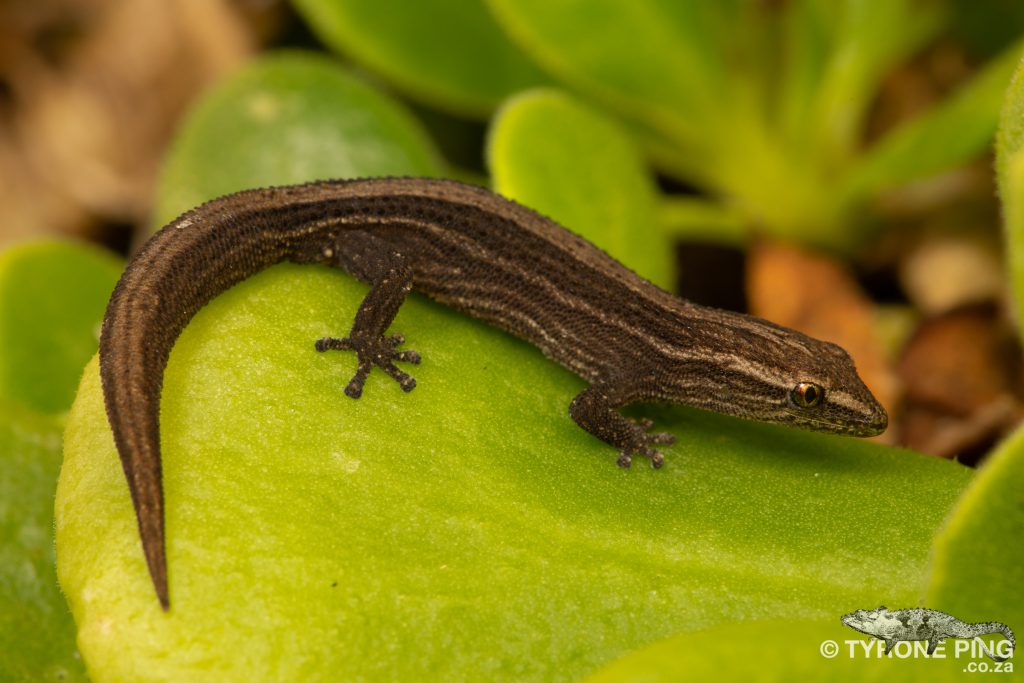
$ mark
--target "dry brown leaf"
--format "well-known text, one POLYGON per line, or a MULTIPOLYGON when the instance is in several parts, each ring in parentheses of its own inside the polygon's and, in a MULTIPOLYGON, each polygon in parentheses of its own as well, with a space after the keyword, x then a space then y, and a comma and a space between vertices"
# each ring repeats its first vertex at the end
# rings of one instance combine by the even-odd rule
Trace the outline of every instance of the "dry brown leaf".
POLYGON ((6 84, 6 105, 0 121, 0 200, 6 215, 0 226, 0 242, 16 236, 76 232, 96 221, 139 222, 148 210, 159 161, 181 114, 201 89, 244 61, 256 46, 237 4, 226 0, 51 0, 47 2, 0 4, 0 82, 6 84))
POLYGON ((825 256, 778 243, 762 242, 753 246, 748 256, 747 287, 749 306, 753 314, 821 339, 836 343, 848 351, 855 361, 858 371, 868 387, 891 415, 897 398, 897 383, 885 360, 885 356, 873 324, 873 305, 848 270, 838 262, 825 256))
POLYGON ((1021 389, 1020 350, 1010 327, 1000 315, 997 307, 990 303, 963 307, 925 321, 908 342, 897 369, 905 387, 901 442, 911 448, 943 457, 963 456, 970 457, 984 452, 1019 420, 1021 389))
POLYGON ((989 236, 981 230, 974 233, 964 232, 960 234, 930 234, 917 241, 900 260, 899 275, 903 289, 915 307, 926 314, 933 315, 969 304, 995 300, 1001 297, 1006 285, 1006 278, 1001 257, 994 239, 984 239, 989 236))

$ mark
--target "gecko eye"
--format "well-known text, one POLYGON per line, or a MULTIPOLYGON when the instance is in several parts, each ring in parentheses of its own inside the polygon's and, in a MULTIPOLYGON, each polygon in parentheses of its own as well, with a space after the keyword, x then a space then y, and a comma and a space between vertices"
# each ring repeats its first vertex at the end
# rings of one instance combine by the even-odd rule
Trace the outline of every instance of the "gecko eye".
POLYGON ((809 382, 800 382, 791 392, 790 397, 792 401, 797 407, 804 408, 812 408, 818 406, 824 398, 824 388, 817 384, 809 382))

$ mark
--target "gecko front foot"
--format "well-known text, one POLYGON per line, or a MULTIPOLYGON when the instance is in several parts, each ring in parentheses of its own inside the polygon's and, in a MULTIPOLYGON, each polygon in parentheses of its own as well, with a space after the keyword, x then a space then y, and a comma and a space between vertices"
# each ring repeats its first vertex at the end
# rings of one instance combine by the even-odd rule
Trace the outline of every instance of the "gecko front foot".
POLYGON ((672 445, 675 441, 675 437, 669 433, 648 433, 646 430, 653 426, 653 422, 645 418, 637 420, 630 420, 634 429, 629 442, 620 449, 620 453, 617 463, 619 467, 627 468, 631 466, 633 454, 638 454, 649 458, 654 469, 662 467, 664 463, 664 459, 661 453, 652 446, 657 445, 672 445))
POLYGON ((402 389, 407 392, 411 391, 416 385, 415 379, 394 365, 396 361, 419 364, 422 358, 416 351, 410 350, 399 351, 397 347, 406 341, 400 333, 387 337, 365 337, 355 336, 344 338, 322 338, 316 342, 315 347, 318 352, 324 352, 328 350, 351 350, 357 352, 358 364, 356 372, 344 390, 346 395, 352 398, 360 398, 367 377, 374 366, 381 368, 384 372, 397 381, 402 389))

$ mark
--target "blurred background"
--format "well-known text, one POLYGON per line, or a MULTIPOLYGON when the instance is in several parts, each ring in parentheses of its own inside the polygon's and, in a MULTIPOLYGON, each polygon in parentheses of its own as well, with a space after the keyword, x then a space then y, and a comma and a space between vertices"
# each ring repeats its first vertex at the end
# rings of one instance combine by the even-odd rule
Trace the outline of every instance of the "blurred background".
MULTIPOLYGON (((1019 543, 1024 432, 1006 440, 1022 417, 1021 317, 1024 287, 1024 4, 1016 0, 149 0, 0 0, 0 680, 83 680, 87 677, 138 680, 132 662, 176 668, 195 655, 203 667, 261 662, 302 667, 328 651, 346 666, 409 666, 411 670, 470 671, 480 660, 509 671, 578 677, 633 650, 617 668, 623 680, 646 667, 685 678, 731 670, 736 680, 848 674, 852 681, 876 664, 903 676, 906 661, 827 661, 817 654, 821 637, 852 637, 837 621, 842 610, 874 607, 883 594, 908 606, 917 599, 966 619, 1021 619, 1019 543), (699 303, 751 313, 843 345, 892 418, 881 442, 964 463, 968 468, 858 442, 744 425, 750 434, 777 434, 746 451, 744 429, 725 436, 709 414, 681 468, 643 490, 660 513, 616 516, 624 479, 594 478, 608 505, 582 485, 553 492, 551 472, 530 459, 509 502, 465 503, 482 516, 450 512, 446 490, 407 516, 446 533, 436 547, 416 529, 404 538, 373 514, 354 523, 368 534, 365 565, 323 545, 320 567, 385 567, 377 594, 334 582, 331 605, 303 594, 287 560, 311 552, 289 525, 256 527, 268 538, 295 542, 267 565, 280 570, 278 611, 251 621, 245 597, 213 583, 207 622, 187 623, 181 647, 120 590, 139 558, 108 509, 97 512, 98 470, 85 458, 110 446, 99 407, 89 428, 62 441, 83 368, 95 354, 105 303, 131 251, 174 216, 216 196, 250 187, 372 175, 441 175, 487 186, 559 220, 655 283, 699 303), (64 545, 60 594, 54 557, 54 492, 63 461, 64 545), (429 599, 421 622, 394 607, 410 575, 429 599), (291 607, 323 618, 297 621, 294 633, 272 623, 291 607), (393 564, 386 553, 423 542, 430 546, 393 564), (274 650, 297 642, 315 650, 308 660, 274 650), (508 536, 490 504, 515 518, 508 536), (532 535, 555 519, 579 525, 532 535), (105 532, 120 551, 95 548, 105 532), (427 566, 441 551, 453 564, 427 566), (508 560, 495 572, 492 554, 508 560)), ((411 489, 377 489, 366 508, 419 505, 420 480, 411 489)), ((348 514, 331 491, 321 499, 308 518, 348 514)), ((224 566, 235 567, 231 533, 224 536, 224 566)), ((128 505, 119 471, 110 495, 128 505)), ((936 661, 925 661, 920 680, 934 680, 936 661)))
MULTIPOLYGON (((668 2, 626 10, 612 3, 456 2, 221 0, 5 0, 0 9, 0 247, 38 237, 75 237, 125 255, 173 213, 156 209, 159 179, 189 111, 248 64, 284 49, 320 53, 412 114, 440 157, 436 173, 486 184, 531 203, 523 182, 501 178, 502 156, 488 160, 488 139, 495 145, 496 111, 539 87, 566 94, 622 130, 637 150, 653 188, 653 219, 673 259, 664 284, 700 303, 747 311, 840 343, 852 352, 868 382, 894 416, 886 441, 973 464, 1020 419, 1020 348, 1009 314, 1006 263, 991 151, 1000 105, 1020 48, 1024 10, 1014 1, 901 0, 890 3, 728 2, 679 9, 668 2)), ((506 163, 529 176, 531 160, 506 163)), ((210 160, 222 153, 209 144, 210 160)))

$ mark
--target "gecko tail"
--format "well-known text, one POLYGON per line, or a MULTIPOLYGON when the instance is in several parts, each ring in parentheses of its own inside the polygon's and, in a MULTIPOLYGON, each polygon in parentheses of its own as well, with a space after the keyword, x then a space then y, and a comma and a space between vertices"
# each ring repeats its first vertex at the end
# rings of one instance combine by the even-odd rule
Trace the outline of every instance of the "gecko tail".
POLYGON ((165 541, 165 529, 162 491, 159 486, 155 487, 150 486, 136 487, 140 508, 152 511, 138 516, 138 522, 144 555, 154 588, 162 609, 166 612, 170 608, 165 541))
POLYGON ((979 645, 985 654, 991 659, 996 662, 1001 662, 1005 661, 1010 657, 1001 657, 989 650, 984 641, 980 640, 980 635, 1001 633, 1011 644, 1011 654, 1015 647, 1015 636, 1012 630, 1005 624, 998 622, 985 622, 971 625, 971 629, 974 633, 974 637, 979 638, 979 645))
POLYGON ((106 349, 101 348, 101 375, 109 419, 136 515, 143 553, 160 604, 165 611, 169 609, 169 595, 165 546, 165 520, 159 436, 159 388, 153 397, 149 391, 132 391, 126 388, 133 380, 149 371, 151 365, 130 363, 118 375, 110 369, 122 367, 118 360, 123 351, 115 345, 108 345, 106 349), (134 415, 134 421, 122 419, 124 414, 134 415), (128 380, 121 385, 122 378, 128 380))
POLYGON ((995 662, 999 663, 1006 661, 1007 657, 1001 657, 990 651, 986 645, 983 640, 978 637, 978 644, 983 652, 991 659, 995 662))
MULTIPOLYGON (((163 497, 159 415, 163 376, 174 342, 195 313, 216 295, 262 269, 291 256, 290 243, 302 241, 293 234, 261 229, 262 223, 246 213, 248 203, 260 200, 280 203, 273 190, 259 190, 219 198, 181 216, 151 238, 128 264, 109 301, 101 332, 99 358, 106 412, 136 513, 144 557, 160 604, 165 611, 170 608, 165 543, 165 506, 163 497), (204 253, 212 245, 222 245, 212 255, 204 253), (245 248, 225 249, 223 244, 241 244, 245 248)), ((275 192, 287 195, 287 188, 275 192)))

